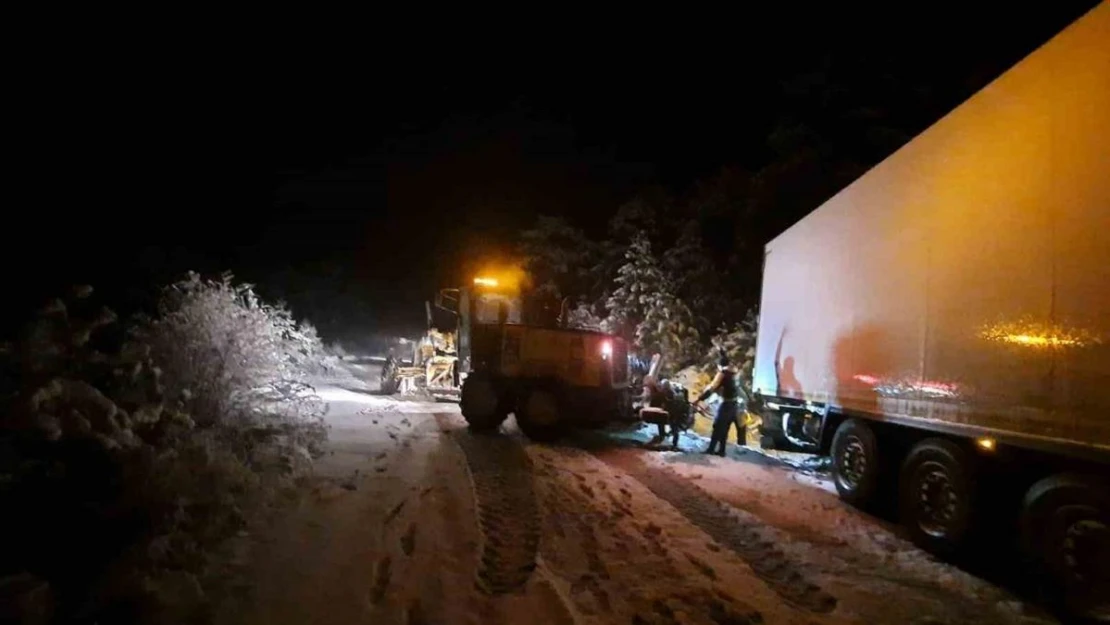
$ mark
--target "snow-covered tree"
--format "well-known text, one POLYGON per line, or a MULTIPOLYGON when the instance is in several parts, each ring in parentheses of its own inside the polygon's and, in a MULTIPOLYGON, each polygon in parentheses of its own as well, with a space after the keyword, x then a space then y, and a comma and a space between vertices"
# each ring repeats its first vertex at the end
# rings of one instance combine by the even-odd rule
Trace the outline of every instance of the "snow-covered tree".
POLYGON ((588 239, 582 231, 572 226, 562 217, 540 216, 535 225, 521 234, 520 250, 525 260, 525 267, 536 289, 556 297, 571 296, 575 297, 587 295, 595 286, 596 278, 591 271, 596 260, 597 245, 588 239))
POLYGON ((674 294, 689 306, 693 314, 696 327, 704 335, 708 335, 712 329, 729 320, 730 298, 719 272, 701 237, 701 227, 699 222, 692 220, 686 224, 674 245, 663 254, 662 266, 667 281, 674 286, 674 294))
POLYGON ((639 235, 646 233, 650 235, 656 231, 658 223, 658 211, 653 201, 643 196, 638 196, 620 206, 609 222, 609 234, 615 241, 631 241, 639 235))
POLYGON ((629 339, 634 339, 639 324, 644 319, 653 295, 664 288, 664 275, 658 263, 652 254, 650 241, 645 233, 641 231, 635 235, 624 253, 624 262, 618 269, 614 282, 616 287, 607 300, 606 306, 609 316, 606 322, 606 331, 624 336, 629 339))
POLYGON ((651 245, 646 234, 641 232, 635 235, 625 253, 625 263, 617 270, 616 288, 605 304, 610 316, 604 323, 605 330, 624 336, 632 341, 637 350, 643 354, 663 352, 669 365, 677 367, 697 353, 698 345, 698 334, 690 308, 679 299, 656 257, 652 254, 651 245))
POLYGON ((750 394, 751 390, 756 344, 756 337, 758 325, 758 312, 756 308, 750 308, 741 322, 734 322, 731 326, 722 326, 711 339, 712 346, 705 355, 703 367, 707 372, 715 368, 722 351, 726 354, 733 365, 739 371, 741 383, 744 389, 750 394))
POLYGON ((636 343, 648 353, 660 352, 667 357, 667 366, 676 370, 692 361, 696 361, 700 346, 698 331, 694 323, 694 317, 688 306, 666 288, 650 296, 645 317, 636 330, 636 343))

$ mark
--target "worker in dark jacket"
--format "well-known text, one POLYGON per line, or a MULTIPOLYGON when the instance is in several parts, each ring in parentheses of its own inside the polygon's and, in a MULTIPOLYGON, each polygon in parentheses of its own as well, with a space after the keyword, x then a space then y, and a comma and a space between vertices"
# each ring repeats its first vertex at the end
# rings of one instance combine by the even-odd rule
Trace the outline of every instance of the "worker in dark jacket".
POLYGON ((723 352, 718 362, 718 373, 698 398, 699 403, 715 393, 720 397, 721 401, 717 408, 717 413, 714 420, 711 439, 709 447, 704 453, 715 453, 723 457, 725 453, 727 438, 733 424, 737 423, 738 433, 743 431, 738 423, 740 390, 737 371, 730 364, 728 357, 723 352))

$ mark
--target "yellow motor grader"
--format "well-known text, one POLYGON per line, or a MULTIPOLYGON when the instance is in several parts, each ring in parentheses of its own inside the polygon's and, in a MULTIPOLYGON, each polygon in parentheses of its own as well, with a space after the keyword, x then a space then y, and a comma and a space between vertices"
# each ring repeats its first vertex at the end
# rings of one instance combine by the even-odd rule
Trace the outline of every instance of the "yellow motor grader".
POLYGON ((456 336, 453 331, 441 331, 430 324, 426 333, 419 341, 405 341, 412 345, 412 357, 408 364, 391 352, 382 367, 380 389, 384 394, 409 393, 419 390, 424 391, 437 398, 448 399, 458 399, 459 386, 455 374, 455 362, 457 361, 456 336))
POLYGON ((418 345, 412 369, 393 366, 389 373, 383 371, 383 390, 395 390, 404 385, 405 374, 422 383, 428 392, 437 396, 458 395, 463 416, 475 431, 494 431, 513 413, 521 430, 533 440, 552 440, 568 427, 600 427, 616 421, 638 420, 631 408, 630 373, 627 342, 621 338, 599 332, 566 327, 566 307, 557 301, 535 293, 523 293, 513 282, 490 277, 477 277, 469 286, 441 290, 433 308, 451 321, 436 323, 432 304, 428 305, 429 333, 418 345))

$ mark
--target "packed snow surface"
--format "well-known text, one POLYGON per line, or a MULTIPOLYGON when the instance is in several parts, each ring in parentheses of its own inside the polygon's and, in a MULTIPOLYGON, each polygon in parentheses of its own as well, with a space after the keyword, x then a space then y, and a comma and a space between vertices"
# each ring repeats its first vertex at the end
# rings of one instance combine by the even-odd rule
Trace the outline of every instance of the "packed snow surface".
POLYGON ((699 454, 707 442, 697 435, 683 435, 679 451, 661 451, 645 446, 649 430, 584 434, 554 446, 527 442, 510 418, 498 435, 470 434, 455 404, 382 397, 364 388, 318 388, 329 404, 330 450, 288 508, 256 522, 239 546, 243 575, 240 592, 219 610, 222 622, 275 625, 298 623, 512 624, 967 623, 1031 623, 1052 621, 998 588, 930 557, 899 537, 883 523, 841 503, 825 478, 799 458, 775 457, 732 445, 728 458, 699 454))

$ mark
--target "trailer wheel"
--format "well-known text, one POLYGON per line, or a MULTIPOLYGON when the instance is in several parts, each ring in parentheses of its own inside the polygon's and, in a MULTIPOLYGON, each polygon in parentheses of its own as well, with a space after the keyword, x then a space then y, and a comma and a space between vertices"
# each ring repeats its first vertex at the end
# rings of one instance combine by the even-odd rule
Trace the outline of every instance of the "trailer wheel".
POLYGON ((496 430, 507 417, 507 412, 489 375, 482 372, 476 372, 468 375, 463 384, 460 396, 460 408, 463 415, 471 429, 477 431, 489 431, 496 430))
POLYGON ((1021 520, 1023 548, 1050 601, 1063 604, 1067 612, 1079 616, 1099 610, 1110 610, 1110 493, 1104 485, 1078 475, 1062 474, 1042 479, 1030 488, 1024 499, 1021 520))
POLYGON ((839 495, 841 499, 857 507, 864 507, 871 501, 878 486, 880 467, 877 440, 870 426, 860 419, 849 419, 842 422, 836 430, 831 447, 834 480, 839 495))
POLYGON ((560 417, 562 405, 561 394, 555 386, 542 384, 531 387, 525 390, 516 409, 515 413, 518 426, 528 438, 538 442, 548 442, 557 439, 561 434, 563 429, 560 417))
POLYGON ((955 550, 966 536, 971 525, 974 493, 974 482, 970 457, 959 445, 946 439, 930 438, 918 443, 911 449, 904 461, 900 473, 899 494, 900 510, 903 521, 916 543, 934 552, 949 553, 955 550))

